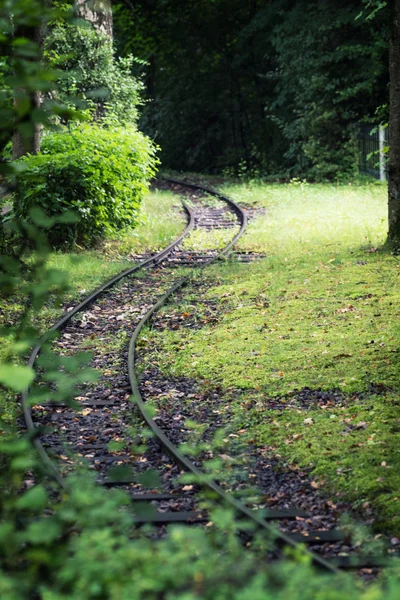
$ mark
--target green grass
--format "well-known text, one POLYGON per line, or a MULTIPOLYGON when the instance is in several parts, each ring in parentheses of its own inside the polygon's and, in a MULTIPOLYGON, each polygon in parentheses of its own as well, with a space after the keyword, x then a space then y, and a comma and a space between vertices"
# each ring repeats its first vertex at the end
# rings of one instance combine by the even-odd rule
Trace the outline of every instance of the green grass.
POLYGON ((196 252, 204 252, 211 249, 223 249, 233 237, 237 230, 235 229, 225 228, 227 229, 220 229, 212 230, 209 232, 203 229, 199 229, 193 230, 187 238, 183 241, 182 246, 184 249, 196 252))
MULTIPOLYGON (((222 387, 237 419, 237 427, 246 429, 251 440, 310 470, 329 489, 338 491, 359 505, 367 503, 379 512, 381 524, 400 534, 400 444, 400 359, 399 330, 400 262, 378 248, 385 242, 387 189, 381 184, 335 186, 298 184, 286 185, 228 185, 223 190, 239 201, 267 208, 267 212, 253 221, 240 247, 267 252, 267 258, 251 265, 226 264, 206 271, 212 286, 202 297, 219 303, 223 314, 218 323, 206 325, 198 331, 187 328, 152 333, 165 372, 170 375, 194 377, 222 387), (341 391, 344 399, 326 406, 311 405, 307 411, 296 402, 296 391, 304 388, 341 391), (282 412, 270 409, 268 399, 280 397, 290 406, 282 412)), ((177 311, 188 311, 183 305, 177 311)))
MULTIPOLYGON (((180 211, 180 200, 169 192, 152 192, 144 199, 141 209, 140 221, 136 229, 123 233, 120 240, 108 240, 97 250, 51 254, 48 261, 47 268, 68 274, 68 288, 62 299, 64 306, 74 304, 102 283, 133 264, 124 257, 130 253, 153 251, 166 246, 183 231, 185 220, 180 211)), ((20 291, 9 297, 0 297, 0 326, 6 326, 8 330, 2 333, 0 348, 0 362, 11 359, 13 355, 13 341, 12 328, 23 312, 24 302, 23 281, 20 291)), ((49 302, 35 317, 35 324, 42 333, 52 325, 63 310, 62 306, 56 302, 49 302)), ((11 423, 15 421, 19 408, 14 395, 0 390, 0 419, 11 423)))
POLYGON ((165 247, 177 237, 181 233, 185 226, 186 220, 179 197, 171 192, 155 190, 145 197, 142 203, 138 224, 134 229, 125 231, 121 235, 119 240, 113 240, 105 243, 105 249, 108 251, 117 251, 121 254, 137 253, 141 253, 160 250, 165 247))
POLYGON ((250 222, 247 232, 238 247, 275 254, 280 257, 288 255, 293 256, 309 252, 330 251, 345 251, 378 245, 384 240, 387 229, 387 209, 386 184, 375 182, 363 185, 351 183, 339 186, 326 184, 310 184, 296 180, 286 185, 273 184, 267 185, 260 183, 237 185, 230 184, 223 186, 224 192, 240 203, 250 206, 264 207, 267 214, 250 222))
MULTIPOLYGON (((110 261, 92 251, 88 252, 63 254, 51 254, 47 268, 70 273, 68 280, 68 289, 63 298, 63 306, 74 304, 96 287, 131 264, 126 261, 110 261)), ((12 298, 0 298, 0 326, 6 326, 6 331, 2 332, 0 348, 0 362, 16 359, 13 355, 13 325, 17 322, 24 309, 23 289, 20 293, 16 293, 12 298)), ((34 315, 34 323, 40 332, 43 332, 54 323, 63 310, 62 306, 56 302, 50 302, 34 315)), ((13 423, 19 411, 19 404, 14 395, 1 389, 0 394, 0 419, 9 423, 13 423)))

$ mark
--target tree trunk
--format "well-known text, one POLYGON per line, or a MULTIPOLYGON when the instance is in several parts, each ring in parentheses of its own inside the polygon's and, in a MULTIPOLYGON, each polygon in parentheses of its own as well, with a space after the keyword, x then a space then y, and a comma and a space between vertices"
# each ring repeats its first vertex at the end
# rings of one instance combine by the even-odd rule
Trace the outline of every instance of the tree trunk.
MULTIPOLYGON (((30 123, 28 127, 32 129, 31 135, 23 135, 18 128, 15 130, 13 135, 12 154, 13 161, 27 154, 37 154, 40 150, 41 132, 41 128, 40 124, 36 124, 30 123)), ((41 101, 39 92, 36 92, 30 96, 30 102, 33 109, 38 108, 41 101)), ((19 99, 18 101, 17 97, 14 101, 16 108, 18 105, 19 99)))
POLYGON ((96 29, 106 34, 112 39, 113 35, 113 30, 112 9, 111 0, 75 0, 75 6, 77 15, 81 18, 92 23, 95 28, 96 29))
POLYGON ((389 160, 389 200, 388 204, 389 212, 389 226, 388 239, 389 243, 397 248, 400 248, 400 0, 393 0, 392 31, 390 49, 390 62, 389 66, 390 74, 390 106, 389 129, 389 145, 390 149, 389 160))
MULTIPOLYGON (((20 106, 24 107, 24 115, 20 118, 17 117, 16 127, 13 134, 12 156, 14 161, 28 153, 35 154, 40 151, 40 144, 41 128, 40 124, 32 122, 32 112, 40 108, 41 100, 41 95, 39 91, 31 91, 21 88, 16 88, 14 92, 14 104, 17 116, 19 107, 20 106), (28 111, 25 107, 28 101, 29 107, 28 111)), ((27 57, 24 61, 36 63, 41 60, 45 33, 44 26, 21 26, 16 28, 14 35, 15 39, 24 38, 35 44, 37 49, 37 53, 32 55, 29 60, 27 57)), ((14 75, 18 78, 19 74, 17 71, 14 75)))

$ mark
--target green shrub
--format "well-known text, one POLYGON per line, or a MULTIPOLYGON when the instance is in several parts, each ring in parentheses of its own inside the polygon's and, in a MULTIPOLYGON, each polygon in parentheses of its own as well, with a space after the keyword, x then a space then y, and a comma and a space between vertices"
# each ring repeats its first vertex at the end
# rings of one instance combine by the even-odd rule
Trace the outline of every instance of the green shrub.
POLYGON ((133 128, 119 128, 105 129, 98 126, 85 125, 71 130, 48 134, 43 140, 42 151, 39 155, 25 157, 19 161, 21 169, 17 177, 17 188, 14 205, 17 216, 27 218, 33 206, 40 207, 49 218, 70 211, 76 213, 79 219, 76 223, 65 225, 54 225, 49 232, 50 241, 53 246, 60 247, 78 243, 90 247, 99 239, 120 229, 135 224, 141 199, 148 189, 149 179, 154 175, 157 162, 155 155, 156 148, 148 138, 133 128))
POLYGON ((49 482, 41 477, 38 461, 30 450, 27 439, 11 438, 0 431, 0 589, 0 597, 5 600, 24 600, 28 598, 44 600, 241 600, 394 600, 399 597, 398 565, 394 562, 392 575, 367 586, 345 574, 328 576, 314 571, 300 551, 291 560, 267 561, 265 542, 253 543, 252 551, 245 547, 238 536, 231 512, 221 507, 211 512, 213 527, 203 528, 178 526, 169 528, 164 538, 157 540, 132 526, 132 507, 128 495, 118 489, 106 490, 95 484, 94 477, 86 472, 66 478, 64 492, 59 496, 49 482))

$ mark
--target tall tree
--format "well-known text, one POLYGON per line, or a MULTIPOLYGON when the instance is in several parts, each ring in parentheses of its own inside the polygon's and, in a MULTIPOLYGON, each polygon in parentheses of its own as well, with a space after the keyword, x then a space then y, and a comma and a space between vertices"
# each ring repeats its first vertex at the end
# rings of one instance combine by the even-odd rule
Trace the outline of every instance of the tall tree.
MULTIPOLYGON (((28 153, 37 153, 40 149, 40 136, 41 126, 38 118, 32 122, 30 117, 39 113, 41 102, 41 94, 37 88, 21 87, 17 85, 14 90, 14 105, 17 118, 17 124, 14 130, 12 154, 14 160, 28 153)), ((43 44, 45 29, 44 21, 39 17, 18 24, 14 32, 14 39, 18 39, 20 44, 26 48, 25 61, 14 60, 14 76, 16 81, 23 80, 29 82, 28 73, 36 70, 38 62, 40 63, 42 56, 43 44)))
POLYGON ((76 11, 79 17, 93 24, 96 29, 105 33, 112 39, 113 33, 113 24, 111 0, 75 0, 76 11))
POLYGON ((400 249, 400 0, 393 0, 392 27, 389 64, 390 74, 390 89, 389 144, 390 148, 389 165, 389 200, 388 204, 389 210, 389 231, 388 238, 390 243, 400 249))

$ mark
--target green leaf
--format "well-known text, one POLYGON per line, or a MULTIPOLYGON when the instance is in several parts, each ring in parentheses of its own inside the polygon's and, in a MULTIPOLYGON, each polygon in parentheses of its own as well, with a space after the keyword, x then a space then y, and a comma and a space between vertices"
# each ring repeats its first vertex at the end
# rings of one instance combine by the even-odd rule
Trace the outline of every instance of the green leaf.
POLYGON ((109 480, 116 481, 130 480, 132 477, 132 468, 131 468, 127 466, 118 466, 110 468, 107 472, 107 477, 109 480))
POLYGON ((145 487, 158 489, 162 487, 162 485, 158 471, 152 470, 148 471, 138 475, 137 480, 141 485, 145 487))
POLYGON ((118 441, 114 440, 111 440, 107 445, 108 450, 112 452, 117 452, 122 450, 125 446, 125 442, 118 441))
POLYGON ((39 207, 35 206, 29 210, 29 215, 34 223, 39 226, 46 228, 52 227, 54 223, 54 219, 47 216, 43 210, 39 207))
POLYGON ((29 386, 33 382, 35 375, 34 371, 30 367, 8 364, 2 364, 0 367, 0 383, 9 388, 17 392, 21 392, 29 386))
POLYGON ((12 460, 10 466, 12 471, 16 471, 23 472, 33 468, 35 465, 35 461, 33 457, 29 456, 18 456, 12 460))
POLYGON ((71 212, 73 211, 68 211, 56 217, 56 221, 59 223, 69 224, 76 223, 78 222, 80 218, 78 214, 71 212))
POLYGON ((42 510, 45 506, 47 502, 47 493, 45 489, 42 485, 36 485, 23 494, 16 502, 16 508, 24 510, 29 510, 34 512, 42 510))
POLYGON ((31 523, 28 528, 26 535, 26 540, 34 544, 50 544, 60 535, 61 531, 60 524, 54 520, 46 518, 39 521, 31 523))
POLYGON ((148 503, 142 502, 136 502, 134 508, 135 516, 140 517, 146 519, 150 519, 154 517, 157 513, 157 511, 154 505, 148 503))
POLYGON ((1 524, 0 525, 0 545, 5 546, 7 545, 7 540, 9 543, 9 541, 14 534, 14 525, 11 523, 3 523, 1 524))

